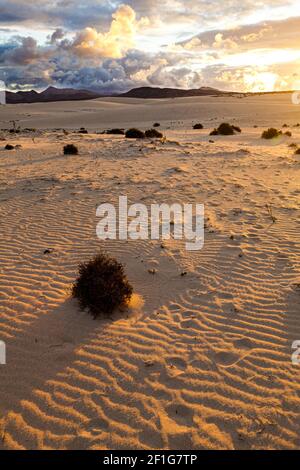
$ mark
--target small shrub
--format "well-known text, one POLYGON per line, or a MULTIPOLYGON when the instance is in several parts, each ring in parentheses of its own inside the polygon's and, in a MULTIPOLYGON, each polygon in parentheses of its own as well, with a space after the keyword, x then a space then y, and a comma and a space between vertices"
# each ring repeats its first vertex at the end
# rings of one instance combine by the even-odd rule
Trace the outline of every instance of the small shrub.
POLYGON ((111 135, 125 135, 125 133, 124 129, 120 129, 116 128, 114 129, 110 129, 106 131, 106 134, 111 135))
POLYGON ((290 148, 292 148, 297 149, 298 147, 299 146, 295 143, 292 143, 287 146, 290 148))
POLYGON ((272 139, 280 136, 281 134, 282 136, 282 131, 280 131, 274 128, 269 128, 268 130, 264 131, 263 132, 261 138, 266 139, 272 139))
POLYGON ((299 148, 295 151, 295 155, 300 155, 300 148, 299 148))
POLYGON ((200 130, 204 128, 202 124, 200 123, 198 123, 194 125, 193 128, 195 130, 200 130))
POLYGON ((155 129, 149 129, 151 130, 147 130, 145 133, 146 138, 163 138, 163 134, 155 129))
POLYGON ((14 150, 15 147, 13 145, 9 144, 8 143, 5 147, 5 150, 14 150))
POLYGON ((153 124, 153 126, 154 128, 162 126, 161 125, 161 124, 157 122, 153 124))
POLYGON ((24 131, 22 132, 27 133, 35 133, 37 131, 36 128, 26 128, 22 130, 24 131))
POLYGON ((64 146, 64 154, 67 155, 77 155, 79 153, 78 149, 75 145, 71 144, 67 144, 69 145, 64 146))
POLYGON ((88 131, 83 127, 79 129, 81 130, 78 131, 78 133, 83 134, 88 134, 88 131))
POLYGON ((283 134, 288 137, 292 137, 292 133, 289 131, 287 131, 283 134))
POLYGON ((81 309, 88 308, 90 312, 95 318, 101 314, 111 314, 116 308, 127 305, 133 293, 133 289, 128 281, 124 271, 123 265, 113 258, 103 253, 97 255, 88 262, 80 264, 79 269, 79 276, 75 282, 72 289, 72 296, 78 299, 81 309))
POLYGON ((217 129, 219 134, 224 135, 234 135, 234 130, 233 126, 228 123, 222 123, 217 129))
POLYGON ((217 128, 219 129, 215 129, 209 134, 212 135, 226 135, 226 136, 230 135, 234 135, 236 132, 241 133, 241 131, 240 127, 227 123, 223 123, 217 128))
POLYGON ((126 138, 133 139, 144 139, 145 137, 145 133, 140 130, 135 128, 130 128, 132 129, 127 130, 125 134, 126 138))

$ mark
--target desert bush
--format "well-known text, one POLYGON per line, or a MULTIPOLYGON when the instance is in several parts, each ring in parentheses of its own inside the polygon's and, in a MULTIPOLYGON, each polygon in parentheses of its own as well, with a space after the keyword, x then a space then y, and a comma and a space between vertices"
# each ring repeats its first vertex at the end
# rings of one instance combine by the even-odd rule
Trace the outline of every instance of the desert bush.
POLYGON ((125 133, 124 129, 114 128, 116 129, 110 129, 106 131, 106 134, 111 135, 125 135, 125 133))
POLYGON ((298 147, 299 146, 295 143, 292 143, 287 146, 290 148, 292 148, 297 149, 298 147))
POLYGON ((277 137, 281 135, 282 135, 282 131, 280 131, 274 128, 270 128, 267 130, 263 131, 261 138, 266 139, 272 139, 277 137))
POLYGON ((88 131, 83 127, 79 129, 81 130, 78 131, 78 133, 83 134, 88 134, 88 131))
POLYGON ((193 128, 195 130, 200 130, 204 128, 202 124, 200 123, 198 123, 194 125, 193 128))
POLYGON ((287 131, 283 134, 286 135, 288 137, 292 137, 292 133, 289 131, 287 131))
POLYGON ((133 139, 144 139, 145 137, 145 133, 140 130, 135 128, 130 128, 132 129, 127 130, 125 134, 126 138, 133 139))
POLYGON ((88 309, 93 316, 96 317, 101 314, 110 314, 117 308, 127 305, 133 293, 133 289, 128 281, 124 271, 124 266, 115 259, 110 257, 104 253, 100 253, 88 262, 80 264, 79 269, 79 275, 72 288, 72 296, 78 299, 81 309, 88 309))
POLYGON ((5 147, 5 150, 13 150, 15 147, 13 145, 9 144, 8 143, 5 147))
POLYGON ((151 130, 147 130, 145 133, 146 138, 162 138, 163 136, 163 134, 155 129, 149 129, 151 130))
POLYGON ((79 153, 78 149, 75 145, 71 144, 68 144, 64 146, 64 154, 67 155, 77 155, 79 153))
POLYGON ((237 132, 240 133, 241 131, 240 127, 227 123, 223 123, 217 128, 219 129, 215 129, 209 134, 212 135, 234 135, 236 131, 237 132))
POLYGON ((300 148, 299 148, 295 151, 295 155, 300 155, 300 148))
POLYGON ((153 126, 154 128, 162 126, 161 125, 161 124, 157 122, 153 124, 153 126))
POLYGON ((37 131, 37 129, 35 128, 27 128, 23 129, 23 132, 26 133, 33 133, 37 131))

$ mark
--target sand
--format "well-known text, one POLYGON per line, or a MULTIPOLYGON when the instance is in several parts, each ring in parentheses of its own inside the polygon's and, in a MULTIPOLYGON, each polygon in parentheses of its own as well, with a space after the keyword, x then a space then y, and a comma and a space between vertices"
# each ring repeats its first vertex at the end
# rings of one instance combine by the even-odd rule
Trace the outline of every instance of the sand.
POLYGON ((292 106, 289 95, 272 95, 247 98, 199 98, 156 101, 107 99, 82 102, 0 106, 0 128, 12 127, 8 122, 14 118, 23 127, 37 127, 36 134, 0 134, 0 173, 1 238, 0 243, 0 339, 7 344, 7 365, 0 365, 0 449, 294 449, 300 447, 300 366, 291 364, 292 342, 300 339, 300 242, 299 237, 300 159, 288 145, 292 142, 300 143, 300 128, 290 127, 293 138, 283 137, 271 143, 260 139, 262 130, 271 126, 293 125, 300 121, 300 106, 292 106), (96 206, 104 202, 117 203, 119 195, 127 195, 130 203, 204 203, 206 212, 205 246, 200 252, 186 252, 184 241, 151 241, 99 241, 96 236, 96 206), (76 301, 70 298, 70 288, 76 276, 78 263, 91 257, 102 248, 124 263, 135 294, 129 309, 98 320, 80 310, 76 301), (156 121, 160 122, 167 141, 129 141, 120 136, 108 136, 95 133, 108 128, 138 126, 143 130, 156 121), (208 137, 209 131, 225 119, 240 125, 243 134, 230 137, 208 137), (65 143, 76 143, 81 153, 77 156, 64 156, 61 151, 65 143), (87 135, 66 134, 53 128, 77 129, 83 125, 91 132, 87 135), (3 150, 7 142, 23 146, 13 151, 3 150), (190 130, 195 122, 202 122, 206 128, 200 131, 190 130))

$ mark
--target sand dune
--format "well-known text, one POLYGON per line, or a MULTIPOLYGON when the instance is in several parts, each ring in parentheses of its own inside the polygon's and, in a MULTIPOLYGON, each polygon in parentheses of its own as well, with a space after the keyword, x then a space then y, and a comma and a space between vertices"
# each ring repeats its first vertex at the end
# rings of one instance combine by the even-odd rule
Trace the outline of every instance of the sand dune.
POLYGON ((136 100, 104 99, 91 102, 25 105, 0 108, 1 128, 12 119, 19 119, 22 126, 49 129, 32 136, 2 134, 9 142, 23 146, 15 151, 0 150, 0 204, 1 209, 0 270, 0 338, 7 343, 7 366, 0 366, 0 449, 294 449, 300 446, 300 393, 299 366, 291 365, 292 342, 300 338, 300 276, 299 203, 300 159, 288 145, 291 141, 300 144, 300 128, 291 128, 294 138, 283 137, 274 144, 260 140, 262 128, 300 122, 299 107, 288 104, 288 96, 247 98, 247 107, 244 100, 224 98, 207 98, 143 102, 136 100), (204 250, 192 253, 185 250, 184 241, 167 240, 162 249, 160 241, 100 242, 96 237, 96 206, 103 202, 116 203, 119 195, 128 195, 129 202, 197 202, 205 204, 207 222, 204 250), (126 270, 135 290, 135 296, 128 312, 117 312, 108 319, 94 320, 70 298, 70 287, 76 276, 78 263, 89 258, 100 249, 104 249, 126 264, 126 270), (64 134, 51 128, 77 128, 81 126, 100 131, 113 125, 128 127, 138 123, 142 129, 158 119, 168 142, 129 141, 119 136, 64 134), (224 117, 243 126, 243 134, 231 137, 214 137, 210 144, 208 134, 224 117), (62 146, 69 141, 79 146, 80 156, 62 156, 62 146), (206 129, 199 131, 191 130, 193 120, 204 122, 206 129), (276 220, 273 224, 266 205, 271 207, 276 220), (148 273, 155 267, 155 276, 148 273))
POLYGON ((213 127, 217 123, 227 120, 240 123, 243 127, 272 125, 280 126, 287 122, 296 123, 300 121, 299 106, 293 105, 291 94, 280 94, 239 98, 223 97, 199 97, 158 100, 148 100, 128 98, 101 98, 96 100, 76 102, 77 101, 63 102, 11 105, 4 107, 0 107, 0 125, 4 128, 9 126, 9 121, 18 119, 23 127, 34 127, 42 129, 63 127, 69 129, 84 126, 94 129, 101 130, 111 127, 125 127, 133 125, 141 125, 148 126, 158 120, 167 127, 186 128, 190 129, 190 121, 202 122, 208 127, 213 127))

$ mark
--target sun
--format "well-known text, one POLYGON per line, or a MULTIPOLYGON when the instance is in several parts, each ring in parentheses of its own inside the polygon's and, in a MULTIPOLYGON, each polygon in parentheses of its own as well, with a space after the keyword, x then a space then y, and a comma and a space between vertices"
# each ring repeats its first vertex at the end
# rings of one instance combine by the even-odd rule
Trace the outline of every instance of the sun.
POLYGON ((253 92, 257 92, 274 91, 276 83, 278 79, 277 73, 269 72, 255 72, 251 74, 246 74, 244 77, 245 87, 253 92))

